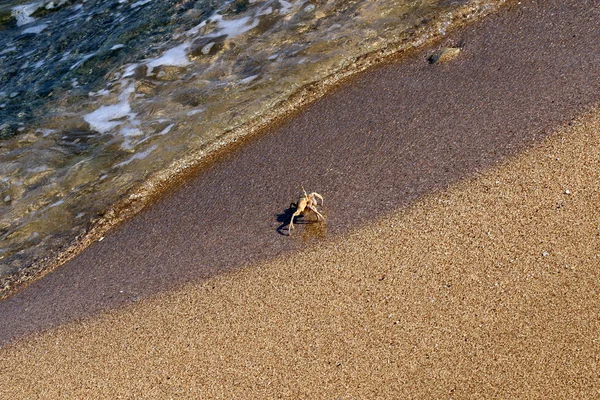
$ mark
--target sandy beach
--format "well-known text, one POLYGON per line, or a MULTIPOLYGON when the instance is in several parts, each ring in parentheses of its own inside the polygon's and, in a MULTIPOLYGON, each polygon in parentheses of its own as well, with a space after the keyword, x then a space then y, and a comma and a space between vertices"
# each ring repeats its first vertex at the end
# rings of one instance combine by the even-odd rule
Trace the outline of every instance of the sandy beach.
POLYGON ((599 266, 600 250, 600 91, 597 2, 522 1, 419 52, 356 77, 289 120, 232 152, 62 267, 1 303, 0 398, 596 398, 600 396, 599 266), (301 184, 324 195, 328 225, 299 223, 294 237, 283 235, 289 206, 301 184), (430 65, 426 58, 439 47, 465 43, 460 56, 446 63, 430 65))

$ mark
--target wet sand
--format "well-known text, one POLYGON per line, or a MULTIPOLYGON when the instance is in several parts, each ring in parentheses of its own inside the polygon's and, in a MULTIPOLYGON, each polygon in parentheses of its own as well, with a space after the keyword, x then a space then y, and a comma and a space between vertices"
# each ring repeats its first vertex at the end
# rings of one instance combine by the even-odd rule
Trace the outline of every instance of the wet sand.
POLYGON ((425 59, 435 47, 361 75, 279 127, 230 154, 69 263, 0 304, 2 318, 0 372, 10 384, 0 387, 1 398, 97 397, 346 398, 598 397, 600 341, 598 305, 600 111, 572 120, 600 101, 598 10, 596 2, 526 1, 452 35, 440 46, 465 42, 459 58, 445 64, 429 65, 425 59), (317 224, 299 224, 295 237, 279 234, 300 185, 323 194, 329 222, 325 231, 317 224))

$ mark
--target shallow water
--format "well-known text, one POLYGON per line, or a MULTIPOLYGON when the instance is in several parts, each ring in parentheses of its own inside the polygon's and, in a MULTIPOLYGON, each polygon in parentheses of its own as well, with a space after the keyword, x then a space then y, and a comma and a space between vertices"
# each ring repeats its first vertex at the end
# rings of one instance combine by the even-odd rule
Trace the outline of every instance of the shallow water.
POLYGON ((285 102, 309 84, 334 81, 358 68, 360 57, 369 54, 386 55, 421 44, 451 28, 495 10, 504 0, 241 0, 137 1, 113 0, 0 1, 0 278, 6 291, 13 282, 35 276, 54 263, 56 255, 79 240, 99 221, 120 219, 117 205, 148 197, 162 180, 167 179, 222 145, 248 133, 253 121, 267 122, 300 102, 285 102))

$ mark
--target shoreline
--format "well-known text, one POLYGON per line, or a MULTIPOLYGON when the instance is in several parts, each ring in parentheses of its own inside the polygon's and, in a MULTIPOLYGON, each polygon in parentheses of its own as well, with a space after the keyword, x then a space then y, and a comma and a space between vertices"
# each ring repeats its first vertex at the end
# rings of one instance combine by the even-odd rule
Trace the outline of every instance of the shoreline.
POLYGON ((144 182, 125 192, 116 203, 109 206, 102 215, 91 220, 85 232, 67 243, 60 249, 52 252, 44 259, 35 261, 33 265, 17 274, 0 278, 0 301, 9 297, 68 262, 120 224, 124 223, 169 193, 176 190, 186 181, 197 175, 217 161, 255 139, 283 125, 311 104, 326 95, 335 91, 337 87, 349 84, 354 77, 370 69, 382 67, 388 63, 398 62, 414 53, 434 46, 454 31, 468 25, 479 21, 510 6, 515 0, 502 0, 506 2, 484 9, 478 4, 462 6, 448 14, 438 14, 414 31, 404 32, 396 42, 388 44, 386 48, 359 56, 352 64, 318 82, 313 83, 299 89, 288 98, 276 106, 274 111, 258 117, 225 133, 224 137, 211 143, 205 148, 195 151, 180 159, 173 161, 168 167, 154 173, 144 182), (440 26, 444 26, 444 34, 440 33, 440 26), (448 24, 448 19, 455 23, 448 24))

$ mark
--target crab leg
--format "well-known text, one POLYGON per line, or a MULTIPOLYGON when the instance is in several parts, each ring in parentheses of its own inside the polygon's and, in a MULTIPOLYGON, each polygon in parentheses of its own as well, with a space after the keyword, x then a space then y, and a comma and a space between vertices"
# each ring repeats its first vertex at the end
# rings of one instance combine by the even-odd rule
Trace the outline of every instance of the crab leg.
POLYGON ((289 231, 294 228, 293 223, 294 216, 295 217, 301 214, 305 209, 308 204, 307 203, 307 197, 303 197, 298 200, 297 204, 297 208, 290 220, 290 222, 288 230, 289 231))
POLYGON ((325 221, 325 217, 318 211, 317 211, 316 207, 315 207, 311 205, 308 205, 306 206, 314 212, 315 212, 318 218, 320 217, 323 221, 325 221))
POLYGON ((297 209, 292 216, 290 220, 289 226, 288 228, 288 232, 292 230, 293 229, 295 229, 293 225, 293 220, 295 217, 300 215, 303 210, 297 209))

